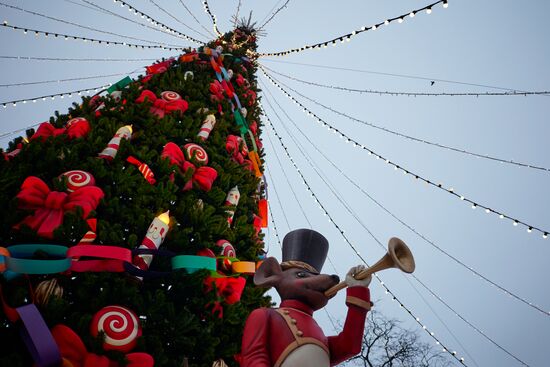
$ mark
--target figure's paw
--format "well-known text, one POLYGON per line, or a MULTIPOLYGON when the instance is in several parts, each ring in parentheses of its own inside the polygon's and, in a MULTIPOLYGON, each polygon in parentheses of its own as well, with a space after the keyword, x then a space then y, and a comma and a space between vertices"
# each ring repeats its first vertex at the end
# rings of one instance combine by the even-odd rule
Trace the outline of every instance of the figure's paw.
POLYGON ((365 278, 360 280, 355 278, 356 275, 367 268, 363 265, 357 265, 359 266, 352 267, 348 272, 346 276, 346 280, 345 281, 347 285, 351 287, 354 286, 359 286, 368 287, 371 281, 372 277, 373 276, 369 275, 365 278))

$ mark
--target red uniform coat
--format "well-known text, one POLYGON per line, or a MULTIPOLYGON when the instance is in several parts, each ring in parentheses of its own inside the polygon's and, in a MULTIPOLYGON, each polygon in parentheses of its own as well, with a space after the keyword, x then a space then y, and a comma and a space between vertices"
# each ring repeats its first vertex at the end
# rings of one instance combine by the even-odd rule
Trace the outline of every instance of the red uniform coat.
POLYGON ((241 367, 278 367, 293 350, 304 344, 316 344, 325 350, 330 356, 330 362, 332 366, 352 357, 361 351, 362 340, 366 315, 371 305, 369 288, 357 286, 348 288, 346 303, 348 307, 348 311, 344 327, 341 333, 335 336, 326 337, 321 329, 312 316, 313 310, 303 303, 296 300, 286 300, 282 302, 279 309, 263 308, 257 309, 252 312, 246 322, 242 342, 242 350, 239 359, 241 367))

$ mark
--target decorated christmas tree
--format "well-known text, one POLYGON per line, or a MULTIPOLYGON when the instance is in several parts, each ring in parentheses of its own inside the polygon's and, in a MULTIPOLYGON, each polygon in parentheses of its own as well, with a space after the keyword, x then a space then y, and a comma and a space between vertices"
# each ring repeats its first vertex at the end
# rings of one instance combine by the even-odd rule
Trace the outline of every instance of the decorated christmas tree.
POLYGON ((0 323, 0 366, 126 366, 212 366, 214 362, 235 367, 245 320, 253 309, 271 303, 264 290, 253 287, 251 277, 263 253, 261 226, 265 226, 266 217, 262 171, 259 114, 254 64, 249 57, 257 47, 253 29, 242 26, 201 48, 149 65, 145 76, 132 80, 128 77, 92 97, 85 97, 65 114, 59 114, 11 142, 0 161, 0 206, 4 210, 0 222, 0 256, 2 308, 0 323))

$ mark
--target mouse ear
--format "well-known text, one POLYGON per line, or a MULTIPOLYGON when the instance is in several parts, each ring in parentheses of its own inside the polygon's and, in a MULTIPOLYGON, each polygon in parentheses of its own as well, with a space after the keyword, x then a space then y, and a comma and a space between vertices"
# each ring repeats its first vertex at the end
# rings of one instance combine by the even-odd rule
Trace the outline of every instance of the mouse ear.
POLYGON ((278 281, 282 273, 282 270, 280 265, 276 258, 270 257, 263 261, 261 265, 257 270, 254 276, 254 284, 261 287, 270 287, 275 285, 278 281))

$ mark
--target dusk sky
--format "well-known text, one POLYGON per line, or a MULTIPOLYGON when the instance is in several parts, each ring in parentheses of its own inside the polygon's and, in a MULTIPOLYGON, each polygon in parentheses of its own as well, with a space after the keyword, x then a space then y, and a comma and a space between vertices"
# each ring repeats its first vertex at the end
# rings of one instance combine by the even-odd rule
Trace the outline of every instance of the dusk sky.
MULTIPOLYGON (((549 1, 450 0, 448 9, 437 3, 428 15, 425 11, 356 35, 346 42, 283 56, 265 56, 257 59, 287 92, 319 118, 345 135, 332 131, 295 104, 258 70, 262 104, 277 134, 265 125, 263 131, 270 212, 281 239, 291 229, 312 228, 326 236, 330 243, 329 257, 322 271, 344 277, 349 268, 362 262, 357 252, 371 265, 383 255, 389 238, 398 236, 408 244, 417 260, 414 277, 392 269, 378 274, 381 280, 402 303, 393 301, 378 280, 372 279, 371 290, 376 310, 418 332, 422 340, 439 348, 437 339, 468 366, 549 366, 546 351, 550 342, 550 266, 550 240, 542 237, 549 229, 550 137, 550 84, 549 1), (308 84, 295 80, 378 93, 358 93, 308 84), (482 95, 421 95, 442 93, 482 95), (286 156, 278 135, 294 163, 286 156), (514 95, 513 91, 530 92, 526 95, 514 95)), ((156 27, 113 0, 58 0, 44 1, 0 0, 1 20, 12 26, 50 32, 49 36, 0 27, 0 103, 98 87, 144 72, 144 67, 161 58, 179 55, 177 51, 142 49, 55 38, 51 33, 152 45, 156 42, 184 47, 200 45, 151 29, 156 27)), ((288 3, 265 27, 265 34, 258 40, 259 53, 272 53, 327 41, 421 8, 435 1, 403 0, 371 1, 242 0, 239 17, 251 15, 260 27, 273 11, 288 3)), ((183 1, 196 21, 179 1, 128 0, 129 4, 174 29, 205 42, 214 38, 212 23, 200 0, 183 1)), ((76 95, 0 107, 0 146, 4 148, 27 128, 47 120, 56 110, 63 113, 80 98, 76 95)), ((335 333, 329 318, 343 322, 346 310, 343 292, 315 315, 327 335, 335 333)), ((221 32, 230 31, 239 0, 210 0, 209 5, 221 32)), ((281 257, 273 222, 264 232, 269 256, 281 257)), ((450 353, 446 355, 452 364, 461 365, 450 353)))

